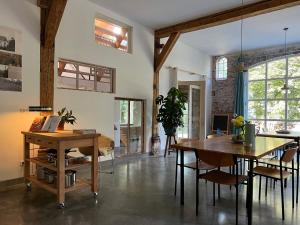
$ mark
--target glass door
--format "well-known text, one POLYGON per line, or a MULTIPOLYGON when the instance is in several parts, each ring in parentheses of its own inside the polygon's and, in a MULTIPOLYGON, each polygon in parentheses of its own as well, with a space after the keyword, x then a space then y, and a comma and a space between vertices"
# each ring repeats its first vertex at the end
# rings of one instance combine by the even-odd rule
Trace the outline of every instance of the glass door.
POLYGON ((140 100, 121 98, 116 98, 116 109, 120 114, 116 113, 117 118, 115 120, 115 133, 115 143, 119 143, 119 146, 116 146, 116 150, 119 150, 119 155, 126 155, 139 153, 143 153, 144 151, 144 100, 140 100))
POLYGON ((190 128, 191 126, 189 138, 196 139, 200 138, 200 88, 199 86, 191 85, 190 88, 190 104, 191 108, 190 113, 190 128))

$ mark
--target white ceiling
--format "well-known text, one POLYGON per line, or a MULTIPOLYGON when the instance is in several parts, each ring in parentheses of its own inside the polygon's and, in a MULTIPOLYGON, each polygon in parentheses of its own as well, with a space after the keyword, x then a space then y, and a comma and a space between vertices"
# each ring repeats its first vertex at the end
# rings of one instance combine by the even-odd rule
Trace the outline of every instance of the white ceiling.
MULTIPOLYGON (((294 43, 300 43, 300 6, 282 10, 250 18, 245 20, 243 26, 243 49, 248 50, 268 47, 280 45, 284 45, 284 33, 283 28, 288 26, 287 41, 289 44, 294 43)), ((211 55, 220 55, 240 51, 240 31, 241 27, 240 22, 235 22, 207 29, 184 34, 181 36, 180 40, 188 45, 199 49, 211 55)))
MULTIPOLYGON (((182 22, 228 9, 240 6, 242 0, 90 0, 105 8, 109 9, 119 14, 153 29, 156 29, 182 22)), ((300 42, 300 6, 295 7, 251 18, 244 21, 244 50, 268 47, 282 44, 284 36, 282 29, 289 26, 288 39, 289 43, 300 42)), ((219 55, 239 51, 240 47, 240 22, 236 22, 199 31, 183 34, 179 40, 193 47, 212 55, 219 55)), ((260 1, 261 0, 243 0, 247 4, 260 1)))

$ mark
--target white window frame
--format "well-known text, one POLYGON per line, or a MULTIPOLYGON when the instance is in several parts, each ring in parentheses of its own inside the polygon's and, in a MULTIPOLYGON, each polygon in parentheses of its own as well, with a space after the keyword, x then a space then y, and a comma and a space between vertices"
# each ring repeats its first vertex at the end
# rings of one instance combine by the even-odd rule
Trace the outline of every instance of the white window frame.
POLYGON ((227 80, 228 74, 228 59, 224 56, 219 57, 216 61, 216 80, 227 80), (223 67, 225 67, 224 64, 225 64, 223 61, 222 65, 222 69, 220 68, 220 64, 221 60, 226 60, 226 69, 223 67), (226 76, 222 76, 221 78, 219 72, 222 71, 223 71, 223 74, 226 70, 226 76))
POLYGON ((288 98, 288 90, 284 90, 284 98, 272 99, 267 97, 268 89, 267 85, 268 81, 277 80, 283 80, 287 85, 289 80, 300 79, 300 76, 290 77, 288 76, 289 68, 289 59, 295 57, 299 57, 300 55, 300 54, 292 54, 286 57, 284 56, 279 57, 253 65, 249 69, 265 64, 266 68, 265 73, 265 79, 261 79, 251 80, 247 79, 246 91, 247 94, 248 92, 250 82, 260 81, 264 81, 265 83, 265 98, 263 99, 253 99, 249 100, 249 98, 248 93, 247 96, 247 106, 246 108, 247 112, 246 112, 248 116, 249 112, 249 102, 264 102, 265 111, 264 114, 264 119, 249 118, 249 120, 260 121, 264 122, 263 123, 263 129, 267 130, 267 123, 268 121, 275 122, 282 122, 284 125, 284 129, 287 129, 287 124, 291 122, 300 122, 300 120, 289 120, 288 117, 288 102, 291 101, 300 101, 300 98, 288 98), (285 114, 284 119, 269 119, 267 115, 267 110, 268 112, 267 106, 269 101, 284 101, 285 103, 285 114), (272 78, 268 79, 268 63, 276 61, 281 59, 285 59, 286 61, 285 75, 281 78, 272 78))

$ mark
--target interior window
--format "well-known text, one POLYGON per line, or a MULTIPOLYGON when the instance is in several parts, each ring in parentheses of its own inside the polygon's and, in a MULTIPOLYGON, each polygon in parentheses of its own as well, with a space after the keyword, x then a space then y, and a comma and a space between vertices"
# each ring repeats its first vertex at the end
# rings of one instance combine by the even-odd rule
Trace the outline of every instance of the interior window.
POLYGON ((225 57, 221 57, 217 59, 216 64, 216 80, 226 80, 227 78, 227 71, 228 73, 227 68, 228 68, 227 65, 227 58, 225 57))

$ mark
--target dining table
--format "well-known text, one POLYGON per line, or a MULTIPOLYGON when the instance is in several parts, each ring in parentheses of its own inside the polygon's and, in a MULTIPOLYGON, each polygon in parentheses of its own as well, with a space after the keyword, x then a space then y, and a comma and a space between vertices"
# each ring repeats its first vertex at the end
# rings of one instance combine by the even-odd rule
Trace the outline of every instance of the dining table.
POLYGON ((184 205, 184 152, 198 152, 201 160, 201 152, 206 151, 228 154, 238 158, 244 159, 248 159, 249 166, 248 169, 248 200, 249 200, 247 209, 248 221, 248 225, 252 225, 253 198, 253 177, 254 161, 258 160, 263 157, 272 153, 278 149, 283 148, 290 143, 294 142, 294 139, 283 138, 265 137, 259 136, 255 138, 255 143, 250 147, 246 146, 241 143, 234 143, 232 140, 232 136, 228 135, 224 135, 226 136, 221 136, 203 140, 197 140, 193 139, 189 140, 187 139, 180 143, 170 146, 180 152, 180 198, 181 205, 184 205))

